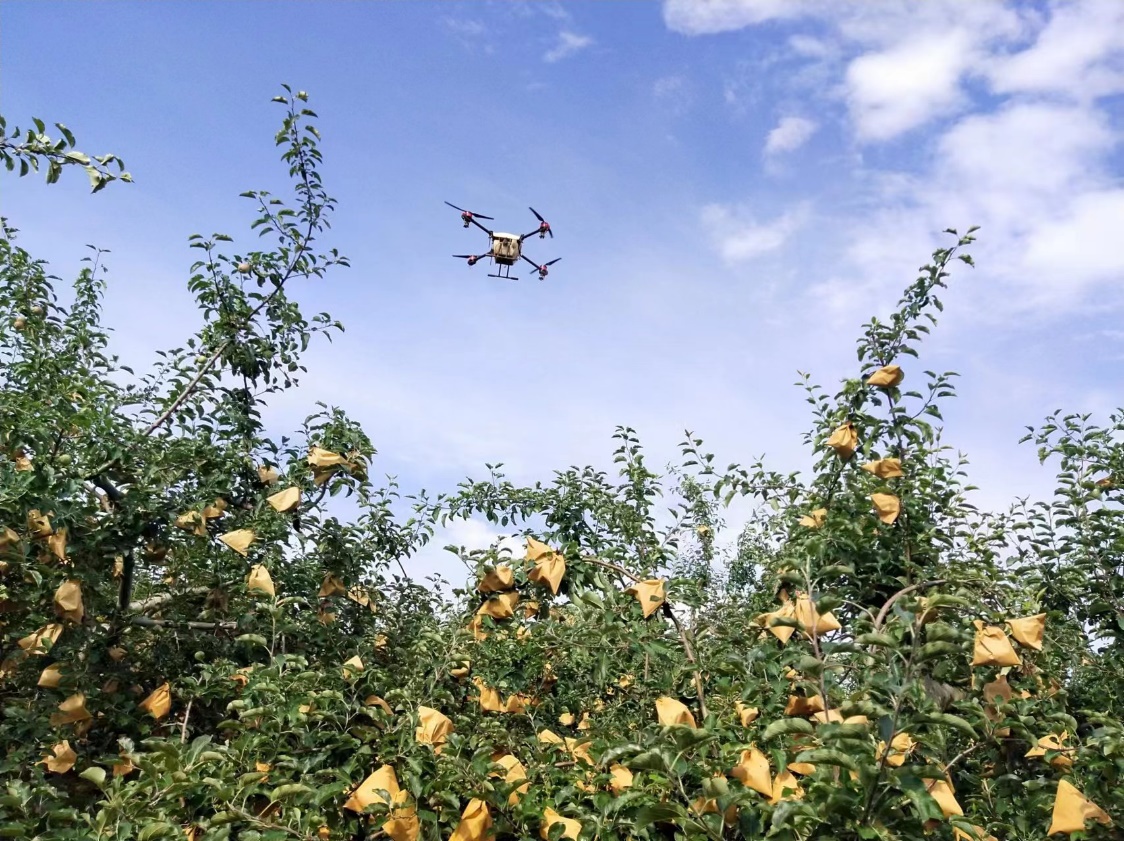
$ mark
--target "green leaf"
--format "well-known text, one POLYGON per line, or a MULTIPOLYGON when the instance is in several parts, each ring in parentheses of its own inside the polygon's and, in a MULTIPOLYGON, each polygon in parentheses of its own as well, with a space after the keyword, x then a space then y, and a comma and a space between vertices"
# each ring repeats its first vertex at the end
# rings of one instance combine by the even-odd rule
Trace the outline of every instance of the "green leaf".
POLYGON ((795 759, 796 762, 806 762, 818 765, 829 765, 842 767, 857 772, 860 766, 849 756, 838 750, 827 748, 807 750, 798 754, 795 759))
POLYGON ((278 800, 298 794, 313 791, 310 787, 306 785, 298 783, 291 783, 281 785, 273 789, 270 793, 271 800, 278 800))
MULTIPOLYGON (((852 565, 834 564, 823 568, 820 572, 820 577, 826 579, 831 579, 846 576, 852 576, 856 573, 852 565)), ((818 606, 822 612, 826 612, 838 606, 838 603, 829 608, 823 608, 824 600, 829 597, 826 595, 820 598, 818 606)))
POLYGON ((182 832, 172 825, 164 821, 157 821, 144 825, 138 832, 136 836, 137 841, 150 841, 164 835, 172 836, 177 834, 182 836, 182 832))
POLYGON ((802 655, 798 660, 795 667, 797 671, 811 677, 817 677, 823 672, 824 664, 819 658, 811 655, 802 655))
POLYGON ((947 657, 961 653, 961 647, 954 643, 943 641, 929 642, 919 648, 917 657, 920 662, 938 657, 947 657))
POLYGON ((816 731, 811 723, 801 718, 783 718, 772 722, 765 730, 763 736, 765 740, 773 739, 778 736, 794 734, 812 734, 816 731))
POLYGON ((613 747, 601 754, 598 760, 598 765, 602 767, 606 767, 624 757, 640 753, 644 750, 640 744, 633 743, 613 747))
POLYGON ((961 717, 953 714, 945 713, 935 713, 924 716, 924 720, 932 723, 943 724, 954 728, 966 735, 973 738, 978 738, 978 734, 972 725, 968 721, 961 717))
POLYGON ((658 771, 666 773, 670 771, 673 764, 673 758, 666 751, 658 750, 648 750, 636 755, 626 764, 630 769, 658 771))
POLYGON ((900 642, 889 635, 882 633, 867 632, 856 637, 855 642, 860 645, 869 646, 896 647, 900 642))
POLYGON ((102 767, 92 766, 83 771, 79 776, 93 783, 100 788, 103 786, 107 776, 106 772, 102 767))
POLYGON ((684 725, 671 725, 666 728, 671 735, 677 746, 682 752, 714 740, 716 735, 705 728, 695 728, 684 725))

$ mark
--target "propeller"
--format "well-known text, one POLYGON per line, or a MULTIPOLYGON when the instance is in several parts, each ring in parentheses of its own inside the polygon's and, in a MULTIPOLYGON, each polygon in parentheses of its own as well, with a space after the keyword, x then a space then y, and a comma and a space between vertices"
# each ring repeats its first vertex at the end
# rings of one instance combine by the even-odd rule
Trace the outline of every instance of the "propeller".
POLYGON ((460 255, 451 255, 455 258, 462 259, 467 259, 468 265, 473 266, 481 258, 477 255, 467 255, 464 254, 460 255))
POLYGON ((543 264, 537 266, 538 273, 541 281, 548 275, 548 267, 559 261, 562 258, 555 258, 555 259, 543 264))
POLYGON ((493 217, 488 216, 463 209, 446 201, 444 203, 453 208, 472 217, 489 220, 493 220, 493 217))
POLYGON ((553 237, 553 233, 549 224, 542 215, 537 212, 533 207, 529 207, 529 209, 532 213, 540 222, 540 238, 542 238, 543 234, 549 234, 552 239, 553 237))

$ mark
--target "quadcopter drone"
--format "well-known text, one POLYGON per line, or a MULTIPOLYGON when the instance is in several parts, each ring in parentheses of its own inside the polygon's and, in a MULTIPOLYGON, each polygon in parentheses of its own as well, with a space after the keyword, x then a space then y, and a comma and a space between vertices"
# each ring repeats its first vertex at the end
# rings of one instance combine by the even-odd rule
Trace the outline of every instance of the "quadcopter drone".
POLYGON ((492 221, 492 217, 465 210, 446 201, 445 204, 459 211, 465 228, 473 224, 485 231, 490 237, 490 248, 487 253, 480 255, 452 255, 457 258, 466 259, 469 266, 474 266, 480 259, 489 258, 497 265, 497 272, 487 276, 505 279, 519 280, 510 275, 510 269, 520 258, 534 266, 538 273, 540 281, 548 275, 548 267, 562 259, 558 258, 543 264, 537 264, 522 253, 523 240, 536 234, 543 240, 548 233, 553 240, 553 233, 549 224, 534 208, 529 208, 531 212, 539 221, 539 226, 529 233, 520 235, 492 231, 481 224, 477 219, 482 219, 492 221))

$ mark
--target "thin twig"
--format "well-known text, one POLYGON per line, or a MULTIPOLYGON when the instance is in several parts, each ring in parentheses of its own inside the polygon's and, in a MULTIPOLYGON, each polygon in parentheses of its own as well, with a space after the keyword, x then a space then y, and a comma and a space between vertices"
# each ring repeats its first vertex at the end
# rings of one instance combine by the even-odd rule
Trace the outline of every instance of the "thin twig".
POLYGON ((615 572, 637 583, 641 582, 643 579, 621 566, 593 557, 583 557, 581 560, 604 568, 615 572))
POLYGON ((266 829, 277 830, 304 841, 309 837, 289 827, 283 825, 267 822, 259 817, 230 805, 226 805, 225 810, 235 814, 247 821, 255 824, 266 829))
POLYGON ((702 677, 698 667, 698 661, 688 635, 675 615, 668 602, 662 604, 663 614, 669 618, 675 627, 682 642, 685 655, 690 663, 695 667, 693 671, 693 679, 698 697, 699 707, 701 715, 704 720, 708 717, 708 713, 702 677))
POLYGON ((944 767, 944 773, 947 775, 952 767, 961 760, 969 755, 979 748, 984 746, 987 742, 979 742, 962 751, 950 760, 944 767))
POLYGON ((192 393, 215 362, 244 330, 252 324, 254 318, 281 292, 284 285, 293 275, 300 259, 308 248, 304 244, 311 235, 311 222, 309 232, 304 238, 286 272, 285 276, 275 283, 275 287, 251 312, 246 318, 243 326, 236 331, 235 335, 225 340, 205 362, 195 376, 173 402, 142 434, 142 438, 149 437, 172 416, 179 407, 192 393))
MULTIPOLYGON (((708 715, 703 682, 694 648, 687 634, 667 601, 664 601, 661 606, 664 614, 673 624, 680 638, 685 655, 689 662, 694 666, 693 679, 698 697, 700 713, 704 721, 708 715)), ((583 557, 581 561, 590 563, 613 571, 638 583, 643 580, 623 567, 594 557, 583 557)))
POLYGON ((908 586, 902 589, 889 598, 880 611, 875 620, 873 628, 876 633, 879 630, 886 618, 892 605, 900 598, 914 591, 940 585, 946 583, 947 579, 937 579, 908 586))
MULTIPOLYGON (((864 808, 859 822, 860 826, 866 824, 874 806, 878 785, 882 777, 893 749, 893 741, 898 732, 898 724, 905 696, 904 692, 898 694, 895 700, 890 726, 885 748, 878 762, 876 773, 866 797, 864 808)), ((919 649, 920 626, 916 619, 912 628, 910 654, 906 664, 905 677, 903 684, 907 684, 911 680, 915 657, 919 649)), ((896 598, 920 585, 913 585, 894 595, 883 608, 883 613, 896 598)), ((880 619, 885 618, 880 614, 880 619)))
POLYGON ((133 612, 142 613, 163 606, 168 602, 179 596, 204 594, 210 592, 211 587, 198 587, 175 593, 167 593, 130 603, 128 609, 133 612))
POLYGON ((181 744, 186 743, 188 721, 194 698, 190 698, 185 709, 181 730, 181 744))
POLYGON ((232 630, 238 626, 236 622, 207 622, 154 619, 143 616, 134 616, 129 619, 131 624, 143 627, 162 627, 183 628, 195 630, 232 630))
MULTIPOLYGON (((300 260, 308 249, 306 244, 310 239, 315 219, 309 223, 308 233, 301 239, 296 252, 288 267, 284 276, 275 282, 275 287, 250 313, 245 320, 244 325, 238 329, 235 335, 225 340, 202 365, 197 373, 167 409, 141 433, 141 438, 147 438, 163 425, 195 390, 202 379, 209 371, 215 362, 229 347, 240 333, 252 324, 253 320, 282 290, 284 285, 295 273, 300 260)), ((96 477, 113 464, 111 460, 98 467, 90 478, 94 482, 96 477)))

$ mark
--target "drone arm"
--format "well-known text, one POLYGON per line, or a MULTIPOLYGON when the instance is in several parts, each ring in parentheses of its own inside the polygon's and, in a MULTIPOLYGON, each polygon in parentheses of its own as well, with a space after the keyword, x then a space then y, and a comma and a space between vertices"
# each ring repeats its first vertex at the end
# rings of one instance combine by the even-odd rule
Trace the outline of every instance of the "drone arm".
POLYGON ((478 222, 475 217, 469 219, 470 222, 483 230, 490 236, 491 236, 493 232, 478 222))
POLYGON ((536 263, 524 254, 520 254, 521 258, 529 263, 537 270, 541 269, 540 268, 539 264, 536 263))

